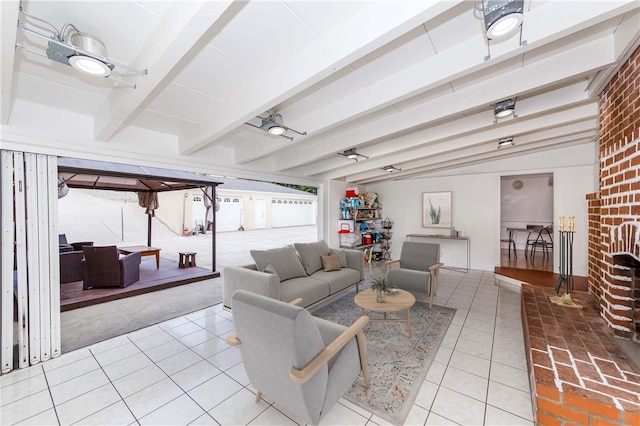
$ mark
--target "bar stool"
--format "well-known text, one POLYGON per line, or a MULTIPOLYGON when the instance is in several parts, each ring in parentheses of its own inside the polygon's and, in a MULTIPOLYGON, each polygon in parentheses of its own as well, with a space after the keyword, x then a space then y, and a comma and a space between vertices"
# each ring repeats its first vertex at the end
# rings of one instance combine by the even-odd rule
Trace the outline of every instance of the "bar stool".
POLYGON ((196 265, 196 252, 179 252, 179 268, 195 267, 196 265))

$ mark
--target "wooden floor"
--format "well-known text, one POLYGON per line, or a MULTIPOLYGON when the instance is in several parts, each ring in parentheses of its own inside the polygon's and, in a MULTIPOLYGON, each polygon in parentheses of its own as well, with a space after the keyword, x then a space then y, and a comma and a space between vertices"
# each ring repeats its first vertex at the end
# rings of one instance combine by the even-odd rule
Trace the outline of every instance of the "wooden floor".
POLYGON ((79 281, 61 284, 61 312, 128 297, 208 279, 219 277, 220 273, 209 269, 197 267, 183 268, 178 268, 178 262, 169 259, 161 258, 160 269, 156 269, 155 258, 148 257, 142 261, 140 267, 140 280, 124 288, 101 288, 82 290, 83 282, 79 281))
MULTIPOLYGON (((518 251, 517 260, 512 250, 510 258, 507 249, 501 250, 501 266, 494 269, 494 273, 523 282, 544 287, 555 287, 560 275, 553 272, 553 257, 552 252, 548 258, 543 256, 538 252, 532 260, 530 255, 526 258, 523 251, 518 251)), ((573 291, 588 291, 587 277, 573 276, 573 291)))
POLYGON ((509 257, 509 251, 506 249, 501 249, 501 261, 500 266, 505 267, 552 272, 554 271, 553 256, 551 251, 548 256, 543 256, 541 252, 537 251, 533 257, 530 254, 526 257, 523 250, 517 250, 517 259, 513 249, 509 257))

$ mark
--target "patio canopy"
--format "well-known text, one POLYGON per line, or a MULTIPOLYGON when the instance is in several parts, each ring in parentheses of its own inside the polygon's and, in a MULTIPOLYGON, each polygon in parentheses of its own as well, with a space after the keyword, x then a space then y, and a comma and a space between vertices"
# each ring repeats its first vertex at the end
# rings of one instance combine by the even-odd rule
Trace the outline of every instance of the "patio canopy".
MULTIPOLYGON (((153 212, 153 207, 148 204, 156 193, 160 192, 193 189, 202 189, 204 197, 210 197, 215 201, 215 187, 224 183, 211 177, 188 172, 171 170, 159 168, 64 157, 58 157, 58 173, 59 185, 65 184, 70 188, 122 191, 134 192, 138 193, 140 204, 147 208, 148 220, 148 232, 147 245, 151 247, 151 227, 153 212), (207 186, 212 189, 207 191, 207 186)), ((216 269, 215 215, 213 215, 212 250, 212 271, 216 269)))
POLYGON ((75 188, 139 192, 159 192, 209 187, 223 184, 219 180, 190 172, 179 171, 150 167, 81 159, 64 157, 58 157, 58 168, 59 176, 69 188, 75 188))

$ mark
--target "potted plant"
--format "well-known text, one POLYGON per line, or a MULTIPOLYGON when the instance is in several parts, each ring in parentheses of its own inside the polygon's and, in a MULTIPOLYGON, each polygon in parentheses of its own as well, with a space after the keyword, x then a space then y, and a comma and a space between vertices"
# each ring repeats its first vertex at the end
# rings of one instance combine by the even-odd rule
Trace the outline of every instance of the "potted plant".
POLYGON ((396 286, 384 276, 380 276, 376 277, 373 277, 371 281, 371 289, 376 291, 376 301, 381 303, 385 302, 385 297, 387 292, 391 290, 396 288, 396 286))

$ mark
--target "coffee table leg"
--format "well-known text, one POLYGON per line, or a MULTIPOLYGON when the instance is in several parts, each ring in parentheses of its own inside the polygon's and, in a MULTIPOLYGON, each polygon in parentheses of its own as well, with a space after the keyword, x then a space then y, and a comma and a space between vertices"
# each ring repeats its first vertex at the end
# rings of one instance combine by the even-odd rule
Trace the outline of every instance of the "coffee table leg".
POLYGON ((407 316, 408 332, 409 338, 412 338, 411 318, 410 315, 410 309, 411 308, 407 309, 407 316))
POLYGON ((156 261, 157 269, 159 269, 160 261, 159 253, 157 253, 155 254, 156 258, 156 261))

